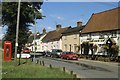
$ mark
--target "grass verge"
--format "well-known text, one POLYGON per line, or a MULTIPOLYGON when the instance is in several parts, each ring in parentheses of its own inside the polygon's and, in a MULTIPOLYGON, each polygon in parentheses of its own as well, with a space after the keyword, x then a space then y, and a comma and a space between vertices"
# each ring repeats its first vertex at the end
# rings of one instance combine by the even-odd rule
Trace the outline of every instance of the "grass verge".
MULTIPOLYGON (((26 63, 24 62, 27 60, 21 59, 21 65, 17 66, 14 66, 14 61, 2 61, 2 78, 75 78, 73 76, 67 73, 65 73, 58 68, 53 68, 51 69, 47 67, 42 66, 38 64, 35 64, 29 61, 26 63)), ((0 51, 0 53, 1 55, 2 51, 0 51)))

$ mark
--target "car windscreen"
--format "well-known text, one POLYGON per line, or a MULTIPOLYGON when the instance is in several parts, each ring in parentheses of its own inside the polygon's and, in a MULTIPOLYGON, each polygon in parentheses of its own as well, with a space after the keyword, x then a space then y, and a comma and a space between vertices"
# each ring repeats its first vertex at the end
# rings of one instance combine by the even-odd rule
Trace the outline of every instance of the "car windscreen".
POLYGON ((56 50, 56 52, 62 52, 62 50, 56 50))
POLYGON ((26 50, 30 50, 27 48, 23 49, 26 50))
POLYGON ((66 54, 75 54, 72 52, 66 52, 66 54))

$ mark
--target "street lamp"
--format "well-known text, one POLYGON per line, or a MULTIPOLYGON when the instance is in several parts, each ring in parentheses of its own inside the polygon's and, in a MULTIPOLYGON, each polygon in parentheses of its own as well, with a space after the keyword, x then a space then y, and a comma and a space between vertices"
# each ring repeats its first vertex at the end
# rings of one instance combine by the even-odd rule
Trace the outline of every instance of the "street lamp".
POLYGON ((19 22, 20 18, 19 20, 20 16, 20 4, 21 0, 19 0, 18 7, 17 20, 16 35, 16 39, 15 48, 15 56, 14 54, 15 61, 15 65, 17 65, 17 51, 18 43, 18 39, 19 27, 19 22))
POLYGON ((35 59, 36 49, 36 40, 35 42, 36 38, 36 17, 35 15, 35 19, 34 32, 34 59, 33 59, 35 63, 35 59))

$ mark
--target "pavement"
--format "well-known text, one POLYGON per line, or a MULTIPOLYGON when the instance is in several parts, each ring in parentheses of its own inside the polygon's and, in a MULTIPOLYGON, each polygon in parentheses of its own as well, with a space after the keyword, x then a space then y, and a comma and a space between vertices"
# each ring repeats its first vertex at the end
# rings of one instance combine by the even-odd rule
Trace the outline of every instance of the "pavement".
POLYGON ((52 66, 57 68, 61 68, 65 67, 69 72, 72 71, 76 74, 77 74, 77 78, 88 78, 90 80, 90 79, 93 80, 93 78, 100 78, 98 79, 102 78, 106 78, 104 79, 109 78, 107 79, 111 78, 113 79, 112 80, 114 79, 112 78, 117 78, 119 77, 118 74, 118 63, 106 62, 95 61, 91 60, 79 59, 78 61, 76 60, 68 60, 58 59, 60 58, 56 59, 47 57, 49 58, 42 57, 38 57, 40 58, 36 58, 42 61, 44 61, 45 65, 48 66, 51 64, 52 66))

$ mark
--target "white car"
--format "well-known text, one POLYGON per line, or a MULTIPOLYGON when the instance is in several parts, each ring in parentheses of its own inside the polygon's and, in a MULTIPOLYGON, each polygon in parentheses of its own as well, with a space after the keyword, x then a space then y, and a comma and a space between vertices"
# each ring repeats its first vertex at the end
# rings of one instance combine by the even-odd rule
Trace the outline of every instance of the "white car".
MULTIPOLYGON (((25 53, 21 53, 21 59, 22 58, 30 58, 32 56, 29 54, 25 53)), ((20 56, 20 54, 17 54, 17 58, 19 58, 20 56)))

